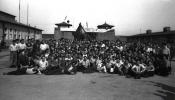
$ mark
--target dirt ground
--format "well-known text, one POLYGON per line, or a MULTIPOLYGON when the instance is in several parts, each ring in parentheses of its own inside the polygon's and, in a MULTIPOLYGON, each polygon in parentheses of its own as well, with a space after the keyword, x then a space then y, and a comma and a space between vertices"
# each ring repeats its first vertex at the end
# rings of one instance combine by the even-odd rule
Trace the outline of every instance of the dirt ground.
POLYGON ((78 73, 75 75, 52 75, 48 76, 44 75, 22 75, 18 76, 12 75, 2 75, 3 72, 8 72, 16 69, 14 68, 8 68, 9 64, 9 55, 8 51, 0 52, 0 100, 175 100, 175 62, 172 62, 173 72, 170 76, 166 77, 158 76, 157 75, 153 77, 140 79, 126 78, 124 76, 120 76, 115 74, 111 75, 111 74, 98 73, 86 74, 78 73))

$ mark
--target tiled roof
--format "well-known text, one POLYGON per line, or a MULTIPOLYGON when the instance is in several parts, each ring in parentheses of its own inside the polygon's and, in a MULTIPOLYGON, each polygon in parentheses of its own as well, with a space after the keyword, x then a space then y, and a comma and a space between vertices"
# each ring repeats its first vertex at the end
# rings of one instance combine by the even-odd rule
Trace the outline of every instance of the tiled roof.
POLYGON ((64 22, 60 23, 58 23, 54 25, 61 26, 73 26, 71 24, 64 22))
POLYGON ((0 22, 3 22, 13 24, 25 27, 38 30, 40 31, 44 31, 43 30, 35 27, 29 26, 25 24, 16 22, 17 21, 13 21, 1 20, 0 18, 0 22))

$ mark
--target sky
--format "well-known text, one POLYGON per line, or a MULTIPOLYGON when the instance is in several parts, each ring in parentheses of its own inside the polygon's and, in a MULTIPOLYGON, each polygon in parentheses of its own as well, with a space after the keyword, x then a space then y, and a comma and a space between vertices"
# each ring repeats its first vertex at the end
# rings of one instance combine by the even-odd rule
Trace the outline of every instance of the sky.
MULTIPOLYGON (((58 23, 63 22, 66 16, 75 29, 77 28, 80 21, 85 28, 87 22, 89 28, 96 28, 97 25, 101 25, 105 22, 115 26, 116 35, 131 35, 135 34, 144 33, 148 29, 152 29, 153 32, 162 31, 164 26, 170 26, 172 30, 175 30, 175 0, 21 0, 20 4, 21 6, 21 16, 20 18, 22 23, 27 24, 27 3, 29 6, 29 23, 31 26, 35 26, 44 30, 43 33, 52 34, 54 33, 55 24, 58 23)), ((19 18, 19 0, 0 0, 0 10, 11 14, 15 15, 18 22, 19 18)))

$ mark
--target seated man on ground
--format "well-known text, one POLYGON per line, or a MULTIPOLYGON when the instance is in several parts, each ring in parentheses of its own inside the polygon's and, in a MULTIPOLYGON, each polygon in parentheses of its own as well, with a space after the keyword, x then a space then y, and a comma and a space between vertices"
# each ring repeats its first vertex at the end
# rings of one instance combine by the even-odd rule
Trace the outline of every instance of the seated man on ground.
POLYGON ((145 72, 146 68, 142 63, 139 62, 141 61, 137 61, 133 66, 132 68, 131 68, 135 79, 140 79, 144 72, 145 72))
POLYGON ((48 62, 44 56, 42 56, 40 61, 39 62, 39 69, 38 67, 39 74, 44 73, 44 72, 48 66, 49 65, 48 62))
POLYGON ((130 61, 126 60, 123 65, 124 68, 123 73, 127 78, 129 78, 131 74, 131 65, 132 67, 131 63, 128 62, 130 61))
POLYGON ((146 66, 146 69, 144 75, 144 77, 148 77, 153 76, 155 72, 155 68, 151 61, 150 60, 146 66))

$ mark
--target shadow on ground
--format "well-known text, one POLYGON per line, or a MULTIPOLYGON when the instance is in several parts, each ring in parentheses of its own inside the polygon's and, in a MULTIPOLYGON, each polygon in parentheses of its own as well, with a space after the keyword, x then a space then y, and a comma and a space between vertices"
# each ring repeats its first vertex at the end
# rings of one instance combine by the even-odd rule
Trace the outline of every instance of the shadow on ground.
POLYGON ((149 81, 154 84, 154 86, 160 87, 162 90, 157 90, 156 93, 153 94, 160 97, 164 100, 175 100, 175 87, 164 84, 157 82, 149 81))
POLYGON ((9 54, 5 54, 7 55, 2 55, 1 54, 0 59, 4 57, 9 56, 9 54))

